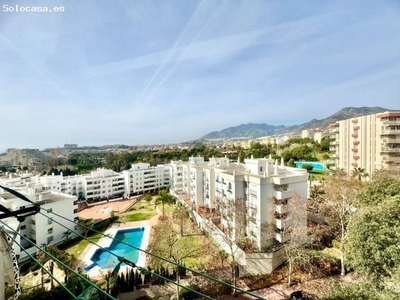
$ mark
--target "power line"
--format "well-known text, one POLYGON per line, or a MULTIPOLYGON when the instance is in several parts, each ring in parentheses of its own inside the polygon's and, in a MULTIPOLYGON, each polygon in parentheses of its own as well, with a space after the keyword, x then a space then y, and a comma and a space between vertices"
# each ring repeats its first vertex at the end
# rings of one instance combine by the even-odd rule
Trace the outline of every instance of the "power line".
MULTIPOLYGON (((68 269, 84 281, 111 299, 116 300, 118 300, 104 291, 102 289, 80 274, 76 272, 71 268, 62 262, 54 256, 43 249, 31 241, 32 240, 27 239, 28 242, 51 258, 55 261, 62 265, 64 268, 68 269)), ((11 227, 2 221, 0 219, 0 223, 1 223, 6 226, 13 232, 15 232, 15 230, 11 227)), ((23 237, 23 235, 19 233, 17 234, 23 237)), ((21 246, 22 250, 23 248, 26 253, 26 250, 21 246)), ((14 238, 13 240, 15 242, 16 242, 14 238)), ((43 268, 44 266, 40 264, 43 268)))
MULTIPOLYGON (((58 281, 58 279, 51 274, 47 269, 24 248, 10 235, 5 231, 3 232, 18 246, 32 259, 42 267, 46 272, 47 273, 64 289, 73 297, 76 299, 77 299, 76 297, 68 288, 58 281)), ((6 223, 1 222, 4 224, 6 223)))
MULTIPOLYGON (((210 280, 221 284, 241 292, 257 298, 261 300, 260 296, 248 291, 247 291, 223 281, 187 267, 182 265, 178 263, 167 259, 158 255, 129 244, 121 240, 109 236, 93 228, 87 226, 83 224, 79 224, 79 226, 83 227, 96 233, 100 234, 120 243, 126 245, 131 248, 142 252, 148 255, 150 255, 163 261, 185 269, 201 276, 210 280)), ((78 225, 78 223, 73 221, 58 214, 52 211, 42 208, 42 209, 63 219, 73 223, 78 225)), ((93 244, 96 244, 89 239, 83 238, 93 244)), ((50 217, 44 215, 48 218, 50 217)), ((74 231, 74 233, 79 234, 74 231)), ((108 251, 110 250, 105 250, 108 251)))
MULTIPOLYGON (((73 231, 75 234, 95 245, 100 249, 104 251, 109 253, 114 256, 121 262, 123 262, 128 265, 132 267, 136 267, 138 269, 143 273, 149 273, 157 277, 161 278, 174 284, 182 288, 184 288, 193 292, 201 296, 211 300, 215 300, 212 298, 204 294, 189 287, 185 286, 182 285, 168 278, 153 272, 143 267, 138 266, 133 262, 123 257, 117 255, 108 249, 104 248, 98 244, 92 241, 75 231, 73 231)), ((57 221, 53 219, 52 219, 54 222, 58 224, 67 229, 69 229, 69 228, 57 221)), ((50 218, 44 214, 40 212, 44 217, 50 218)), ((112 238, 112 240, 118 241, 120 240, 116 239, 112 238)), ((178 265, 182 267, 184 266, 178 265)))

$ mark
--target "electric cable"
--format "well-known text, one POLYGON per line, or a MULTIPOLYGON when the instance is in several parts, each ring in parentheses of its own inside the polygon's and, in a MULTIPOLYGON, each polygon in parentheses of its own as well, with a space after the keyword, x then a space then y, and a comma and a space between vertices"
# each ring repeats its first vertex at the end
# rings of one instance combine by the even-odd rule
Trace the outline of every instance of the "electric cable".
MULTIPOLYGON (((263 299, 260 296, 248 291, 247 291, 223 281, 187 267, 182 265, 178 263, 167 259, 158 255, 129 244, 121 240, 115 238, 111 238, 111 239, 123 244, 131 248, 142 252, 148 255, 150 255, 163 261, 185 269, 191 272, 199 275, 210 280, 226 286, 241 292, 257 298, 258 299, 263 299)), ((73 223, 79 225, 78 224, 78 223, 47 209, 41 208, 49 213, 53 214, 56 216, 73 223)), ((82 224, 80 224, 79 226, 83 227, 94 232, 110 238, 107 234, 105 234, 95 229, 82 224)), ((93 244, 91 240, 84 238, 88 241, 93 244)))
MULTIPOLYGON (((128 265, 132 267, 136 267, 139 271, 143 272, 147 272, 157 277, 161 278, 174 284, 182 288, 184 288, 193 292, 207 299, 214 300, 214 298, 212 298, 204 294, 189 287, 181 285, 175 281, 170 279, 166 277, 164 277, 145 268, 144 267, 138 266, 133 262, 123 257, 117 255, 108 249, 101 246, 95 242, 92 241, 75 231, 73 231, 75 234, 88 241, 92 244, 97 246, 100 249, 104 251, 109 253, 114 256, 121 262, 121 261, 128 265)), ((55 220, 51 218, 53 222, 54 222, 67 229, 69 229, 68 227, 55 220)), ((111 238, 114 242, 114 240, 119 242, 119 240, 117 239, 111 238)), ((49 218, 49 217, 44 214, 40 212, 42 215, 49 218)))
MULTIPOLYGON (((122 257, 118 256, 104 248, 89 240, 91 243, 95 244, 100 248, 107 251, 118 258, 120 262, 123 262, 132 267, 136 267, 140 271, 144 273, 146 272, 155 276, 161 278, 166 281, 170 282, 182 288, 186 289, 195 293, 207 299, 211 300, 215 300, 215 298, 212 298, 206 295, 187 286, 184 286, 168 278, 153 272, 145 268, 137 266, 134 262, 129 261, 129 260, 122 257)), ((35 247, 49 256, 53 259, 54 259, 65 267, 66 265, 61 262, 45 251, 32 242, 30 241, 35 247)), ((102 290, 100 289, 104 294, 108 296, 109 298, 114 299, 116 299, 102 290)), ((90 285, 98 290, 99 290, 99 288, 95 285, 91 283, 90 285)), ((23 247, 19 244, 13 239, 13 240, 16 244, 22 248, 23 247)), ((65 228, 69 228, 60 223, 56 222, 65 228)), ((73 271, 69 268, 75 275, 79 275, 79 274, 73 271)), ((44 267, 42 264, 38 262, 38 263, 43 269, 44 267)), ((11 229, 11 231, 15 232, 11 227, 7 226, 11 229)), ((80 276, 78 277, 85 278, 81 276, 80 276)), ((79 234, 75 232, 76 234, 81 235, 79 234)), ((46 272, 48 271, 45 268, 46 272)), ((74 298, 77 299, 81 299, 79 298, 74 298)))
POLYGON ((41 268, 45 270, 45 272, 49 274, 58 284, 60 286, 66 290, 74 299, 77 299, 75 295, 64 285, 54 276, 52 275, 50 271, 46 268, 36 259, 20 244, 10 235, 5 231, 4 231, 7 236, 18 246, 32 259, 41 266, 41 268))
MULTIPOLYGON (((118 300, 117 299, 113 297, 101 289, 101 288, 94 284, 89 280, 62 262, 54 256, 48 252, 41 248, 30 240, 26 239, 27 241, 39 250, 46 254, 49 257, 60 264, 65 268, 70 270, 72 273, 76 275, 84 281, 105 295, 109 298, 114 300, 118 300)), ((1 223, 7 227, 13 232, 15 232, 15 230, 7 224, 0 220, 0 224, 1 223)), ((20 233, 17 234, 22 237, 24 236, 20 233)))

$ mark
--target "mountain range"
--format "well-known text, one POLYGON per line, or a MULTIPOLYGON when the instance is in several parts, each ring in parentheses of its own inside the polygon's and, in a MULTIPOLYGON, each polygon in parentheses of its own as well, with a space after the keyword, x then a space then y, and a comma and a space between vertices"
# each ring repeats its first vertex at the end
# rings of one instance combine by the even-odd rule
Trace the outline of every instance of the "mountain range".
POLYGON ((319 128, 321 130, 326 130, 330 124, 341 120, 366 115, 379 113, 387 111, 393 111, 393 110, 380 107, 347 107, 324 119, 318 120, 319 119, 314 119, 308 122, 302 124, 290 126, 281 125, 277 126, 265 124, 266 123, 256 124, 250 123, 224 129, 220 131, 213 131, 201 137, 200 139, 236 138, 257 138, 267 136, 279 135, 291 133, 295 134, 299 134, 302 130, 319 128))

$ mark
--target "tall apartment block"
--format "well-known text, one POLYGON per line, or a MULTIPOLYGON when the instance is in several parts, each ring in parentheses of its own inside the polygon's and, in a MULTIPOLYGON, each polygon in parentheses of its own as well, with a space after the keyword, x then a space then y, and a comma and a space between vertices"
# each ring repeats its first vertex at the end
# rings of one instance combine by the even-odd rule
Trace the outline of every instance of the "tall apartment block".
POLYGON ((368 174, 372 174, 377 170, 384 169, 400 171, 400 112, 385 112, 381 113, 352 118, 336 122, 331 125, 331 156, 335 163, 335 167, 349 173, 358 168, 364 169, 368 174))
POLYGON ((238 241, 238 230, 235 230, 238 224, 238 203, 245 214, 245 225, 240 237, 245 237, 251 240, 258 250, 276 243, 282 243, 285 238, 282 233, 285 227, 293 225, 294 216, 303 216, 299 222, 306 226, 306 213, 307 171, 303 169, 290 168, 271 159, 245 159, 245 163, 231 162, 226 158, 212 158, 206 163, 202 157, 190 158, 188 162, 171 162, 171 169, 182 168, 180 173, 171 179, 171 185, 170 192, 183 201, 203 218, 208 218, 233 241, 238 241), (300 200, 299 205, 293 212, 287 202, 296 194, 300 200))

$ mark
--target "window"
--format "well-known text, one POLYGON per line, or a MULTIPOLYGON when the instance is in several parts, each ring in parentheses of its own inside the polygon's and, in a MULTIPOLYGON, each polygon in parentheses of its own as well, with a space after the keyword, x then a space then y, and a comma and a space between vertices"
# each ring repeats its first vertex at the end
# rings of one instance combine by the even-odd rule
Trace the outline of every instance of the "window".
POLYGON ((35 225, 35 220, 31 219, 30 222, 30 224, 35 225))
POLYGON ((20 230, 25 230, 26 229, 26 225, 22 225, 20 228, 20 230))
POLYGON ((47 231, 49 235, 50 234, 53 233, 53 228, 49 228, 47 231))
POLYGON ((53 222, 52 218, 48 218, 47 220, 47 224, 49 224, 49 225, 53 223, 53 222))
POLYGON ((74 209, 74 214, 78 213, 78 209, 74 209))
POLYGON ((50 209, 49 208, 47 212, 50 213, 54 210, 51 208, 50 209))
POLYGON ((264 167, 260 166, 260 172, 263 172, 263 168, 264 167))
POLYGON ((53 236, 49 236, 47 239, 47 244, 48 244, 53 241, 54 237, 53 239, 53 236))

